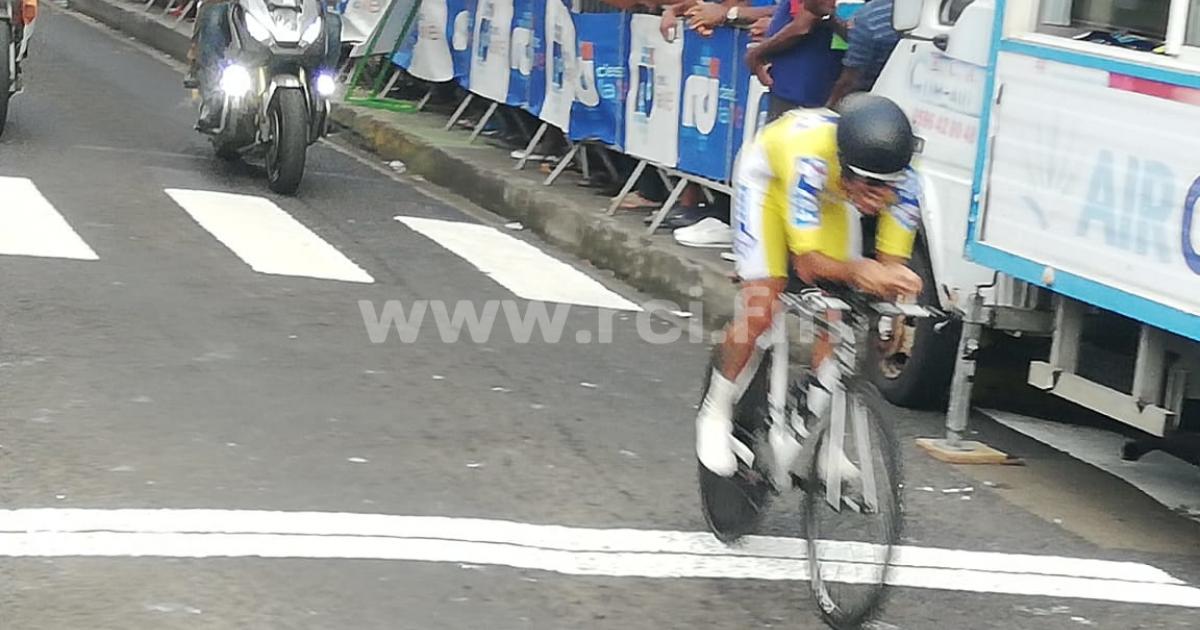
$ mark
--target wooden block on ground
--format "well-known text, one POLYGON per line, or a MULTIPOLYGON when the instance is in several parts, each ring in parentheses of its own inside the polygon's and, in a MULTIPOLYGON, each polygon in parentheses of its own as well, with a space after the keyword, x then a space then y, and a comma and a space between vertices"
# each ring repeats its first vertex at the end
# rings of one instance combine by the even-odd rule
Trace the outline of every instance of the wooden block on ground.
POLYGON ((931 456, 941 461, 953 464, 992 465, 1012 465, 1022 463, 1019 459, 977 441, 965 440, 961 441, 955 446, 950 446, 945 439, 923 438, 917 438, 917 445, 931 456))

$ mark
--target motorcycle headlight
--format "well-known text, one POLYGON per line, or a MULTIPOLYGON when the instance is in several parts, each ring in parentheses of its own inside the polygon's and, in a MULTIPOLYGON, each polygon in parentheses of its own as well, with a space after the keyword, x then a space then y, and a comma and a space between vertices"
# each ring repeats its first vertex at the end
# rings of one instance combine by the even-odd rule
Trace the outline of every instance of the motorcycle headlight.
POLYGON ((317 19, 310 24, 303 32, 300 39, 300 45, 307 47, 313 45, 319 38, 323 31, 323 20, 317 19))
POLYGON ((272 36, 270 29, 251 14, 244 12, 246 29, 249 34, 255 39, 261 43, 267 43, 271 40, 272 36))
POLYGON ((220 79, 220 86, 223 92, 229 96, 235 98, 243 97, 253 89, 253 79, 249 70, 242 66, 234 64, 226 67, 222 72, 220 79))
POLYGON ((327 73, 322 73, 317 76, 315 83, 316 90, 319 95, 326 97, 332 96, 336 90, 336 82, 333 76, 327 73))

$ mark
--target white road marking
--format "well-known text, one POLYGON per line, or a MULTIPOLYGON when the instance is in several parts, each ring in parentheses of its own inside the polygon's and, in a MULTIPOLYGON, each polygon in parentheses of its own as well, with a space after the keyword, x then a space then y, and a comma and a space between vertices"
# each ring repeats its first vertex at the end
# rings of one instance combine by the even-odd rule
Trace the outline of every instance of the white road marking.
MULTIPOLYGON (((371 514, 214 510, 154 510, 26 509, 0 512, 0 557, 110 557, 379 559, 478 564, 550 571, 570 575, 658 578, 706 578, 780 580, 807 580, 806 546, 803 540, 772 537, 749 537, 736 547, 725 547, 706 532, 582 528, 482 519, 371 514)), ((895 586, 971 592, 1086 599, 1200 608, 1200 591, 1155 567, 1139 563, 917 547, 899 548, 889 582, 895 586)), ((829 556, 843 562, 840 580, 861 580, 874 553, 869 545, 831 541, 829 556)))
POLYGON ((1051 422, 1002 411, 984 410, 987 415, 1000 423, 1082 461, 1122 479, 1141 490, 1169 509, 1178 510, 1200 521, 1200 468, 1162 451, 1149 452, 1136 462, 1123 461, 1119 455, 1126 439, 1121 434, 1094 428, 1051 422))
POLYGON ((395 219, 461 257, 518 296, 527 300, 574 304, 615 310, 642 311, 641 307, 620 296, 571 266, 544 253, 532 245, 489 226, 471 223, 403 216, 398 215, 395 219))
POLYGON ((269 200, 261 197, 218 192, 167 188, 166 193, 200 225, 256 271, 269 274, 307 277, 373 284, 374 278, 321 238, 269 200))
POLYGON ((90 260, 98 260, 98 256, 70 226, 62 216, 28 178, 0 177, 0 254, 90 260))

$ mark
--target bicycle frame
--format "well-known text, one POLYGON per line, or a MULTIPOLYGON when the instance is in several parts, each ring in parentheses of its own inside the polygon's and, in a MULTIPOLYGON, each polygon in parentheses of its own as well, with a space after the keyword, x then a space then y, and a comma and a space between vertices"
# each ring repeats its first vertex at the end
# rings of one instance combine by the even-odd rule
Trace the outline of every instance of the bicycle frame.
MULTIPOLYGON (((869 453, 865 412, 860 401, 847 396, 845 381, 861 372, 868 354, 869 328, 873 315, 884 317, 937 317, 939 312, 919 305, 868 301, 860 296, 842 298, 829 295, 820 289, 807 289, 798 293, 784 293, 780 295, 781 308, 777 310, 772 326, 759 342, 761 350, 771 349, 772 359, 768 383, 768 442, 772 447, 771 473, 778 487, 787 487, 781 483, 793 474, 807 482, 796 470, 808 471, 813 458, 818 456, 818 441, 806 438, 829 430, 828 442, 835 447, 825 449, 826 464, 825 471, 826 500, 836 511, 841 509, 843 443, 849 419, 859 453, 869 453), (828 407, 807 410, 799 409, 789 410, 787 404, 789 373, 789 344, 786 322, 789 313, 811 321, 815 330, 827 334, 834 349, 833 355, 835 376, 828 407), (811 428, 796 420, 809 411, 818 422, 811 428), (783 451, 789 440, 800 445, 799 453, 783 451)), ((864 509, 875 510, 878 502, 873 465, 869 457, 864 459, 862 472, 864 509)))

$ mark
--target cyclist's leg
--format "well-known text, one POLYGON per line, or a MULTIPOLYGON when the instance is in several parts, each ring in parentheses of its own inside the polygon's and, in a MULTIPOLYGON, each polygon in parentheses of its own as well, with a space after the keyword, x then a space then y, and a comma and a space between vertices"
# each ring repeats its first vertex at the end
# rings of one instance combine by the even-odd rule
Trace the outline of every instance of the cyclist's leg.
POLYGON ((752 378, 755 365, 756 342, 763 332, 771 327, 780 292, 786 287, 788 259, 782 218, 766 211, 762 195, 744 184, 747 178, 739 178, 732 216, 736 235, 734 247, 737 260, 737 271, 742 280, 734 318, 725 329, 718 364, 711 373, 708 392, 697 416, 697 454, 702 464, 716 475, 731 476, 737 469, 736 444, 732 433, 734 406, 741 392, 752 378))
POLYGON ((737 464, 733 441, 733 411, 738 398, 753 375, 758 338, 771 327, 779 295, 786 285, 786 279, 768 278, 743 282, 739 292, 738 303, 733 320, 725 327, 718 362, 710 376, 709 388, 697 418, 697 454, 702 464, 716 475, 728 476, 736 472, 737 464))

